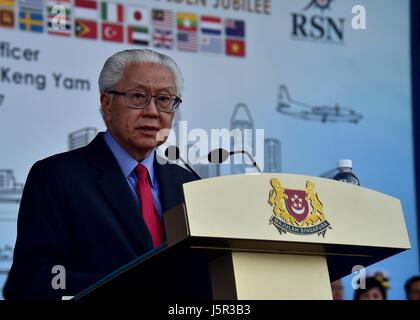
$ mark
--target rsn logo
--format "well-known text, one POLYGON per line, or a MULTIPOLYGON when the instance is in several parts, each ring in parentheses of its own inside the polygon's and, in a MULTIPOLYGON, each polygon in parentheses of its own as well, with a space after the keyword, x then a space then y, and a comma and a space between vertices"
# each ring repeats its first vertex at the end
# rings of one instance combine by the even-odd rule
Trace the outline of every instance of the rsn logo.
POLYGON ((292 39, 299 40, 307 40, 325 42, 330 43, 343 44, 344 40, 344 36, 345 18, 336 18, 324 15, 324 13, 327 9, 331 11, 331 4, 334 0, 310 0, 310 2, 303 10, 304 13, 292 13, 292 39), (317 14, 309 15, 311 9, 319 9, 321 14, 317 14))

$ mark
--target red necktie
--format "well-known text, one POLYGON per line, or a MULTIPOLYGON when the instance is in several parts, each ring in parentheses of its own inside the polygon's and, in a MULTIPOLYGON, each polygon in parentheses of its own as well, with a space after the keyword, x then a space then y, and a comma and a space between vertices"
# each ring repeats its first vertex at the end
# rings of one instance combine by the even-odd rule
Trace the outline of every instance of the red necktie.
POLYGON ((143 164, 138 164, 136 169, 137 173, 137 192, 140 202, 141 206, 142 216, 147 227, 151 235, 153 243, 153 247, 155 248, 161 244, 164 240, 164 229, 159 216, 155 207, 154 207, 152 194, 151 187, 149 183, 148 174, 147 168, 143 164))

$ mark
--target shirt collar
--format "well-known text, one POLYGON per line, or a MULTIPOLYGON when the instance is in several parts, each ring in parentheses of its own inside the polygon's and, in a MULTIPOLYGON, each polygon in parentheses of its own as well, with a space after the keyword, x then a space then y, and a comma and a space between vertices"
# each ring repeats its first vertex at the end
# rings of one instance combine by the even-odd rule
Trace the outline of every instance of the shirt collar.
MULTIPOLYGON (((135 159, 123 148, 116 142, 109 131, 107 130, 104 135, 104 139, 106 143, 111 150, 115 157, 126 179, 130 176, 137 166, 139 162, 135 159)), ((152 187, 154 187, 155 182, 154 165, 155 154, 154 149, 145 159, 140 162, 142 164, 146 167, 148 172, 152 187)))

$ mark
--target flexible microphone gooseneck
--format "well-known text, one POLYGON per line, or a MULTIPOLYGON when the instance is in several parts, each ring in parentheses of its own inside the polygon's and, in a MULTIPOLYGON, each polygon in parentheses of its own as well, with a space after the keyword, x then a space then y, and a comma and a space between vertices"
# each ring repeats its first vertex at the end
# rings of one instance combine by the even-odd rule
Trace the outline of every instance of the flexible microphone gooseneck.
POLYGON ((195 177, 201 180, 202 179, 194 169, 180 156, 180 152, 178 147, 173 145, 170 145, 165 151, 165 155, 168 160, 173 161, 180 160, 189 170, 195 177))
POLYGON ((211 163, 218 164, 222 163, 228 159, 231 155, 238 154, 246 154, 248 158, 252 161, 253 165, 259 172, 260 173, 262 173, 262 171, 258 165, 255 160, 249 152, 244 150, 238 151, 228 151, 222 148, 219 148, 212 151, 208 154, 208 161, 211 163))

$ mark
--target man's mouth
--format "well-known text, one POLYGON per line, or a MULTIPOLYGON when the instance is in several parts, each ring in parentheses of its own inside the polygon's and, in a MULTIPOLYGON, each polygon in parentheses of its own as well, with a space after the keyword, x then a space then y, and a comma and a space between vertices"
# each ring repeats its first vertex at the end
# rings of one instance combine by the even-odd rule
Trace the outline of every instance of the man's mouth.
POLYGON ((142 132, 142 133, 152 135, 156 135, 160 129, 157 127, 153 126, 149 126, 145 125, 147 126, 141 126, 136 129, 142 132))

